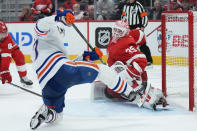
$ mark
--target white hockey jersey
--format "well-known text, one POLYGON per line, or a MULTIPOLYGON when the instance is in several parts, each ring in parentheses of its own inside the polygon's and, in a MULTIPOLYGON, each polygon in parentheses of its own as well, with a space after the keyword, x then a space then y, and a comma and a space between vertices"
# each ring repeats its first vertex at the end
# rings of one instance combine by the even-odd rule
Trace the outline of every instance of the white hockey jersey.
POLYGON ((36 34, 36 40, 33 47, 34 53, 32 58, 33 64, 34 67, 38 77, 39 82, 42 88, 43 88, 48 81, 52 78, 63 64, 69 60, 67 56, 67 52, 66 52, 63 40, 66 33, 65 29, 66 27, 63 23, 56 21, 55 20, 55 16, 49 16, 38 20, 35 26, 34 30, 36 34))

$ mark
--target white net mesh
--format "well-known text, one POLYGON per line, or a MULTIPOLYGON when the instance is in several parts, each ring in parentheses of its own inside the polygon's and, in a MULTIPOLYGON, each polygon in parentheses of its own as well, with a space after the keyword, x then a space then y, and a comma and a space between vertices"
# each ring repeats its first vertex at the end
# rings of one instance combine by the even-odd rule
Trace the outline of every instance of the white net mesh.
MULTIPOLYGON (((189 27, 188 25, 193 23, 188 23, 188 13, 165 13, 166 19, 165 23, 166 25, 166 41, 167 45, 166 54, 166 82, 167 94, 168 96, 173 95, 179 96, 184 99, 181 101, 187 104, 189 108, 189 81, 190 83, 189 79, 189 61, 188 63, 189 57, 189 33, 188 31, 189 27)), ((197 12, 194 12, 194 24, 193 28, 194 32, 194 59, 193 57, 195 63, 194 64, 194 91, 196 95, 197 93, 196 74, 197 58, 196 60, 197 54, 197 12)), ((195 95, 194 95, 196 106, 197 104, 197 96, 195 95)))

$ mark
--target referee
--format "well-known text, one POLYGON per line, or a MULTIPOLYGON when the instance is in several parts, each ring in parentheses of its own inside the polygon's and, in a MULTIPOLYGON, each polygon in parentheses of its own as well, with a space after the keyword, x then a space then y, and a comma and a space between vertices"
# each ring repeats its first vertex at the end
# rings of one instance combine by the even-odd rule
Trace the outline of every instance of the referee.
MULTIPOLYGON (((145 30, 143 29, 147 26, 148 22, 147 11, 146 13, 144 8, 138 1, 134 0, 127 0, 130 2, 125 3, 123 7, 121 16, 121 20, 127 20, 128 23, 130 27, 130 29, 134 29, 138 28, 142 30, 143 31, 145 30)), ((152 65, 153 62, 152 59, 151 53, 149 48, 146 44, 145 42, 144 44, 140 46, 140 51, 144 53, 146 56, 148 62, 147 66, 152 65)))

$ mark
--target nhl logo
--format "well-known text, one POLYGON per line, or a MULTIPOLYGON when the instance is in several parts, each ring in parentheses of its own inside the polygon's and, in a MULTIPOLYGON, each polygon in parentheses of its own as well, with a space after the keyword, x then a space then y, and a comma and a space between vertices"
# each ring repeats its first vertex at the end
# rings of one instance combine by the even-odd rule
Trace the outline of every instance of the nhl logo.
POLYGON ((108 43, 110 39, 110 32, 107 30, 102 30, 104 31, 99 31, 98 34, 98 40, 99 44, 104 45, 102 46, 106 46, 108 43))
POLYGON ((137 13, 136 9, 132 9, 131 12, 133 14, 137 14, 137 13))
POLYGON ((102 27, 104 28, 100 27, 96 29, 96 34, 95 32, 96 40, 95 38, 96 42, 95 42, 97 47, 102 48, 107 48, 107 46, 110 40, 112 33, 112 29, 108 27, 102 27))

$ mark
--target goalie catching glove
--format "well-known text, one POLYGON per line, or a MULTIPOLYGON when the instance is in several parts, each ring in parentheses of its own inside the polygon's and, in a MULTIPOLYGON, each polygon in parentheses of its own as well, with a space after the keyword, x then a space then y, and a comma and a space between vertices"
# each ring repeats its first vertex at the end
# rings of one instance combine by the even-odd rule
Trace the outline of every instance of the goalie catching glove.
POLYGON ((100 59, 103 55, 102 51, 97 47, 96 48, 95 46, 94 51, 84 51, 83 56, 83 60, 87 61, 91 60, 89 61, 95 61, 100 59))

